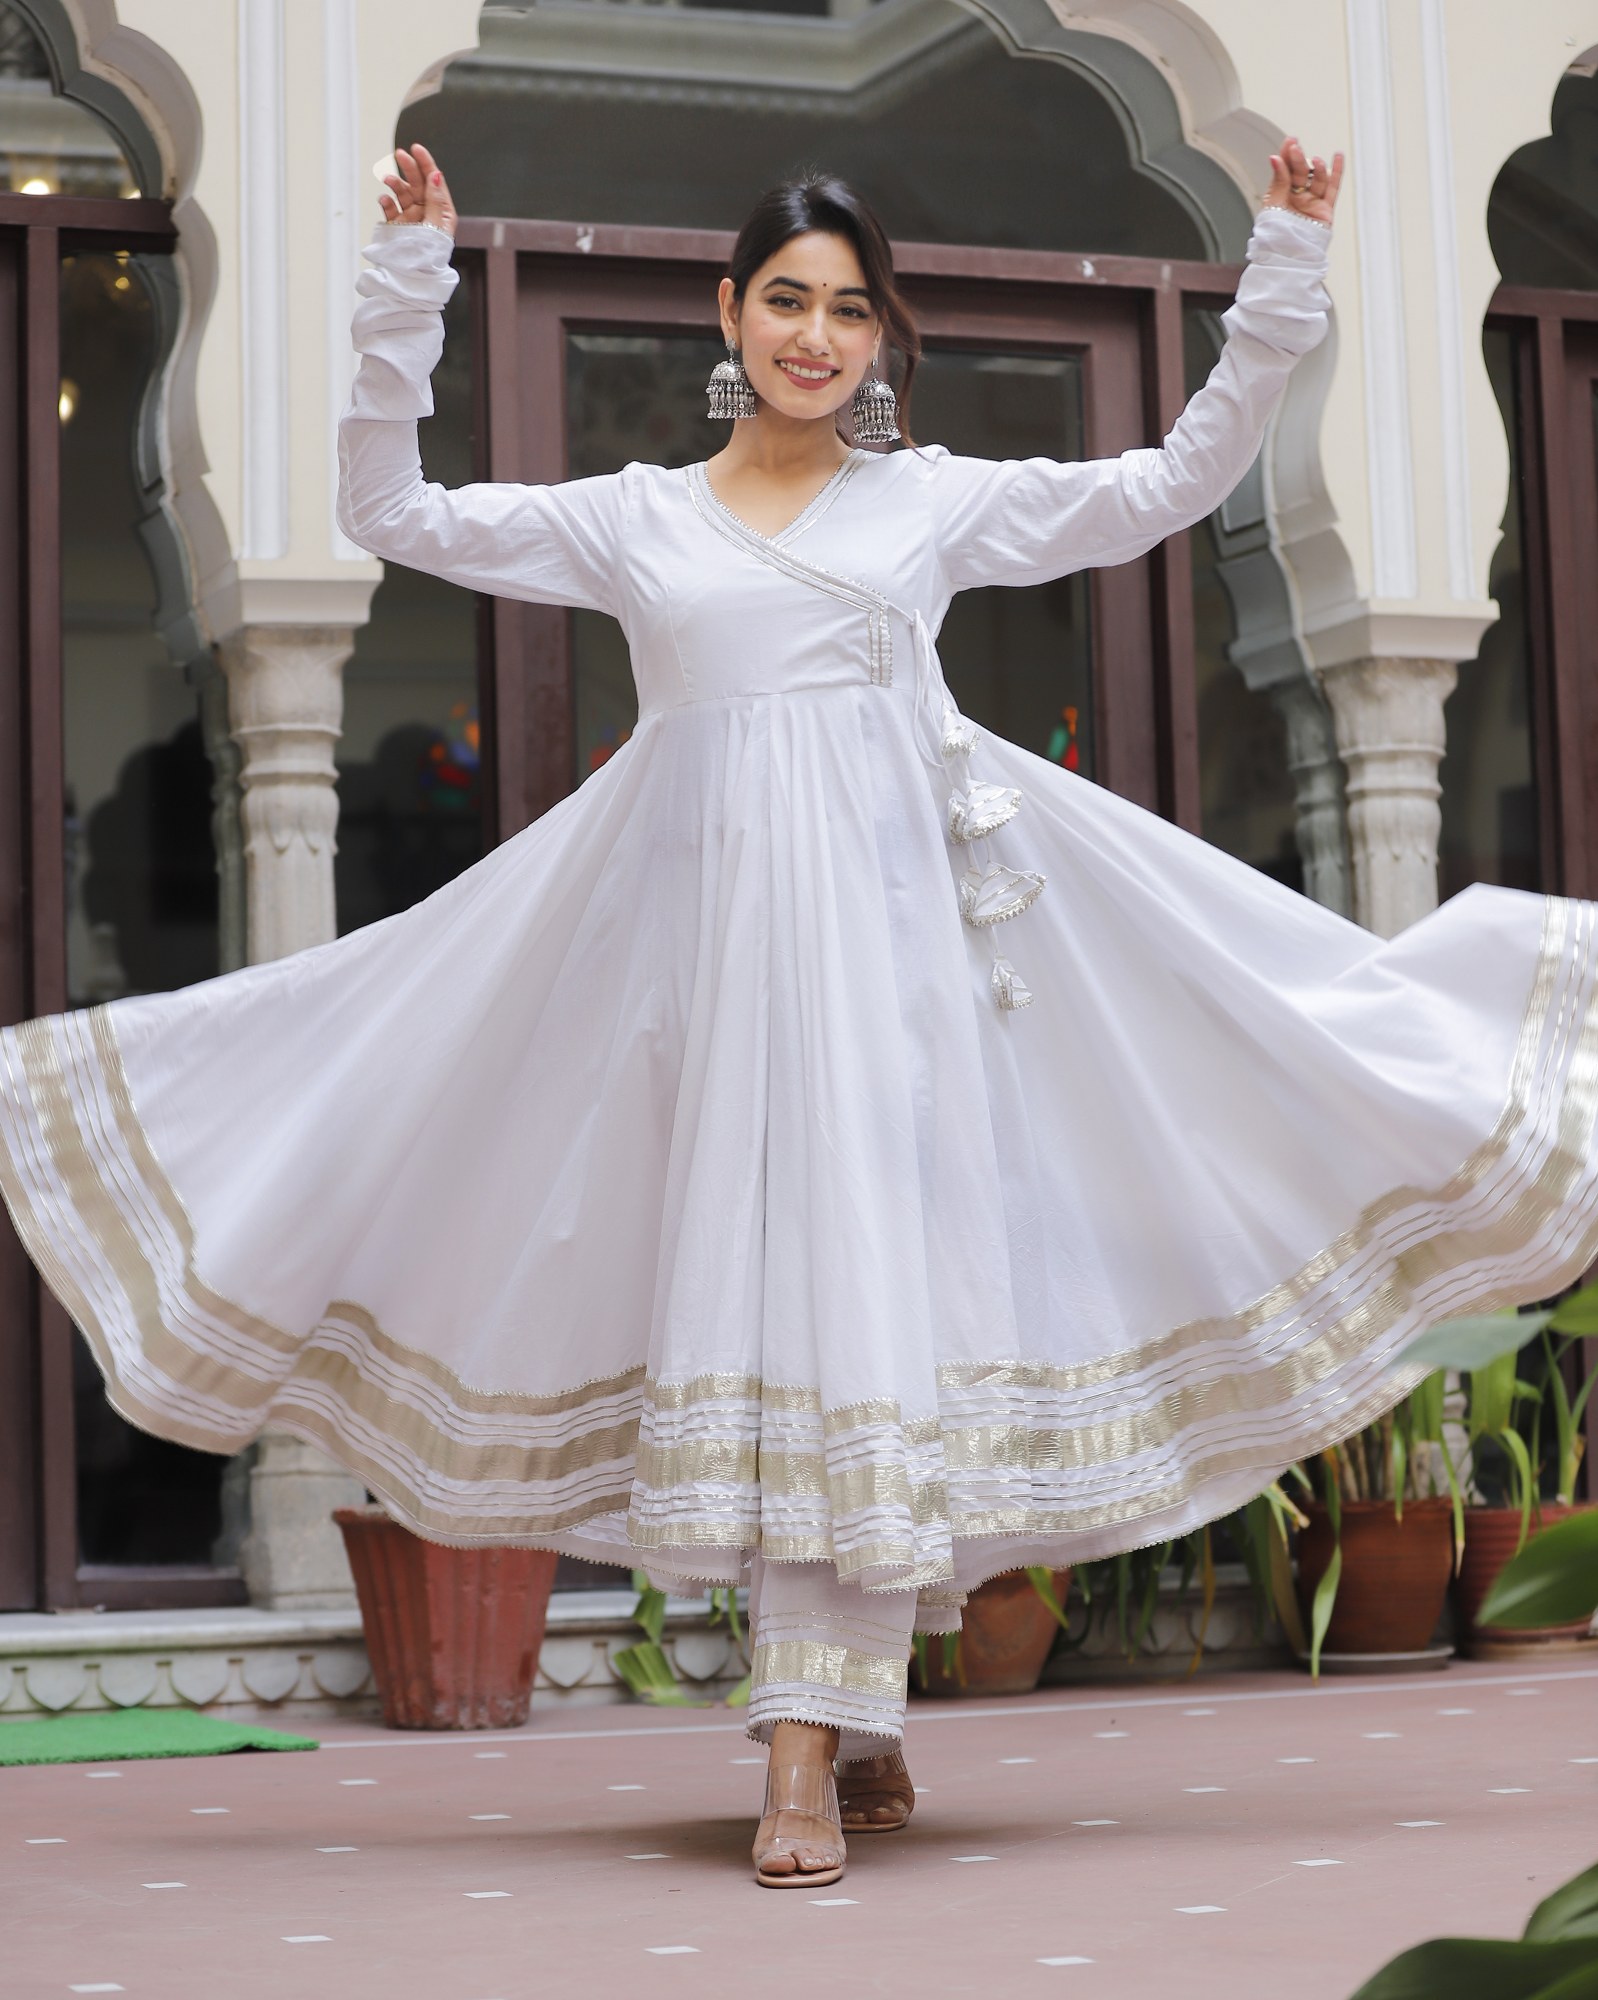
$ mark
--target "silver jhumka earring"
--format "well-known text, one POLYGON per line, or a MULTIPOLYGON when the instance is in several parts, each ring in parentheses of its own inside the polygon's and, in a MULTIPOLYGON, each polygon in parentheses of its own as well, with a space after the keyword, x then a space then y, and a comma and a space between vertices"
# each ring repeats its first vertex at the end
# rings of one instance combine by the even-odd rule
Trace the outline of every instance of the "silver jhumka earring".
POLYGON ((753 418, 757 413, 756 398, 735 344, 729 339, 726 343, 728 358, 715 365, 707 384, 707 419, 753 418))
POLYGON ((872 371, 863 378, 851 399, 850 416, 855 441, 862 445, 889 443, 899 440, 901 434, 897 424, 897 398, 890 384, 876 376, 873 363, 872 371))

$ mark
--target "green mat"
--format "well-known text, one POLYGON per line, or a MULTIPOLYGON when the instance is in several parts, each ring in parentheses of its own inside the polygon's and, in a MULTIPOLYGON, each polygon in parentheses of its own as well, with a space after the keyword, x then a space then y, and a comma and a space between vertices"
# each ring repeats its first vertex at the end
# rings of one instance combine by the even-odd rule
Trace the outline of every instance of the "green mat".
POLYGON ((137 1709, 61 1715, 44 1720, 0 1722, 0 1766, 83 1762, 207 1755, 246 1750, 315 1750, 318 1741, 223 1720, 180 1709, 164 1710, 137 1709))

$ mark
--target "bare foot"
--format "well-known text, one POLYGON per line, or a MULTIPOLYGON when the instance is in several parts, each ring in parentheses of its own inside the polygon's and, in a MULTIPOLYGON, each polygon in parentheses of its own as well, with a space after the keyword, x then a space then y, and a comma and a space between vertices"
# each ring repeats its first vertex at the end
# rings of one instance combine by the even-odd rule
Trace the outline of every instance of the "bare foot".
POLYGON ((851 1761, 841 1766, 838 1775, 841 1823, 848 1830, 893 1830, 905 1825, 915 1804, 914 1788, 899 1748, 875 1757, 851 1761))
POLYGON ((847 1853, 837 1815, 837 1796, 833 1762, 838 1744, 836 1728, 781 1720, 774 1726, 768 1769, 765 1809, 752 1849, 758 1880, 775 1887, 806 1880, 834 1881, 842 1872, 847 1853))

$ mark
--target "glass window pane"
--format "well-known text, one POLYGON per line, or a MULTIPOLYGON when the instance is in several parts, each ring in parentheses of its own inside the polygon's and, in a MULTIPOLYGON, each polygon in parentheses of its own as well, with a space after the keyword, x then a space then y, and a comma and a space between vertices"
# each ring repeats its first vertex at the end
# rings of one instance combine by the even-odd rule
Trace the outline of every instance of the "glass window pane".
MULTIPOLYGON (((1022 746, 1091 777, 1094 770, 1089 578, 1079 574, 1038 586, 969 590, 954 597, 939 639, 939 650, 951 691, 964 713, 1022 746)), ((1061 460, 1084 456, 1083 375, 1079 357, 928 348, 917 371, 911 420, 917 439, 945 444, 953 453, 997 459, 1044 455, 1061 460)))
POLYGON ((1440 773, 1442 787, 1439 889, 1445 899, 1476 880, 1536 890, 1542 887, 1538 802, 1534 771, 1530 691, 1530 663, 1521 515, 1523 468, 1519 452, 1517 402, 1519 387, 1512 337, 1507 329, 1488 329, 1484 335, 1484 355, 1505 425, 1510 457, 1509 497, 1489 575, 1489 587, 1500 608, 1500 619, 1485 632, 1476 659, 1460 664, 1457 687, 1446 703, 1446 751, 1440 773))
MULTIPOLYGON (((211 771, 203 746, 196 694, 154 633, 155 587, 140 537, 142 503, 131 459, 136 419, 156 361, 156 320, 141 258, 97 252, 63 259, 61 427, 64 724, 69 1005, 80 1007, 131 993, 163 992, 218 972, 218 887, 211 830, 211 771)), ((82 1560, 96 1564, 206 1563, 219 1530, 220 1458, 161 1441, 127 1424, 107 1403, 98 1369, 80 1340, 74 1362, 79 1537, 82 1560)))
MULTIPOLYGON (((396 563, 388 565, 345 671, 343 731, 336 753, 340 802, 334 886, 341 934, 407 908, 470 866, 484 853, 477 669, 478 600, 472 592, 396 563)), ((425 477, 453 487, 473 480, 472 290, 462 282, 446 307, 444 355, 432 378, 436 415, 419 426, 425 477)))

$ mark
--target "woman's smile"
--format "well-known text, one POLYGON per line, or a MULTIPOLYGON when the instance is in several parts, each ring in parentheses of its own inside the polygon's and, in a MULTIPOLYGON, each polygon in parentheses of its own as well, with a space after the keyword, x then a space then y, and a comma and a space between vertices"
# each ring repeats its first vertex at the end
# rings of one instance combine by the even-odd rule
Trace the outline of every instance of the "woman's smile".
POLYGON ((815 388, 829 383, 840 371, 836 368, 823 364, 808 363, 790 358, 779 358, 775 365, 802 387, 815 388))

